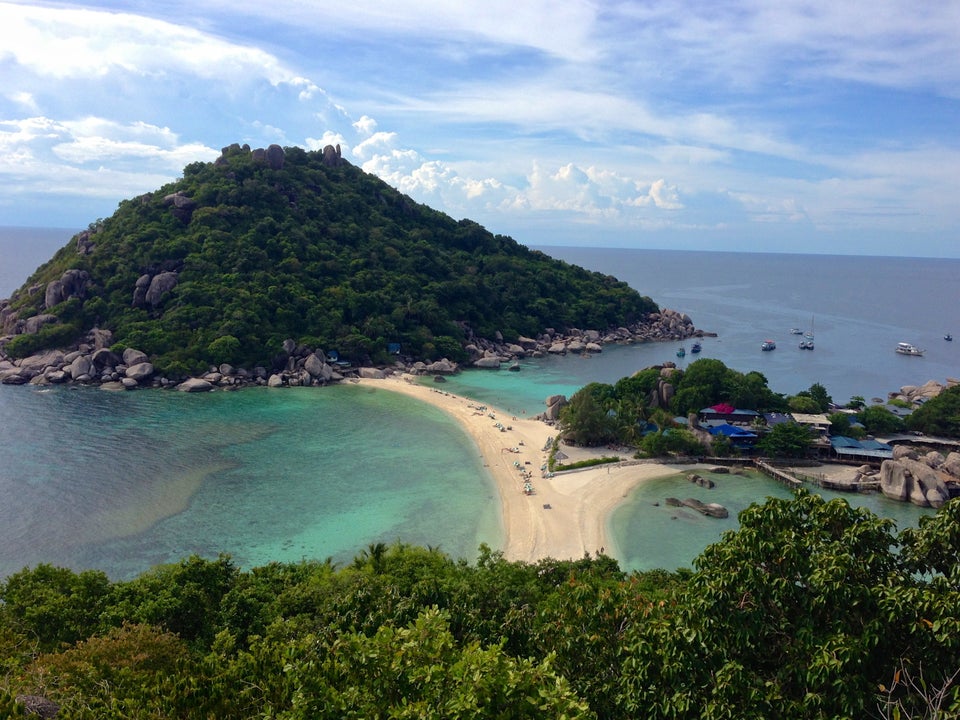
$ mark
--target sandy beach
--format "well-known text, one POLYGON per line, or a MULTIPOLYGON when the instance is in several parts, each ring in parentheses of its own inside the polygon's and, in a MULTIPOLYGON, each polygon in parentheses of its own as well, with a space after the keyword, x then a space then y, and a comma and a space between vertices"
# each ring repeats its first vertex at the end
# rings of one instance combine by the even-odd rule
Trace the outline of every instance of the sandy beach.
MULTIPOLYGON (((499 491, 505 535, 504 555, 507 559, 531 562, 546 558, 575 559, 602 551, 615 557, 606 529, 608 515, 638 484, 649 479, 678 473, 691 466, 657 464, 605 465, 586 470, 544 477, 540 467, 546 463, 548 442, 555 434, 555 429, 540 421, 511 415, 473 400, 446 392, 441 383, 433 387, 421 384, 411 376, 393 376, 383 380, 358 380, 361 385, 409 395, 438 407, 456 419, 474 440, 499 491), (529 472, 533 494, 525 494, 522 470, 529 472)), ((587 451, 598 457, 598 451, 587 451)))

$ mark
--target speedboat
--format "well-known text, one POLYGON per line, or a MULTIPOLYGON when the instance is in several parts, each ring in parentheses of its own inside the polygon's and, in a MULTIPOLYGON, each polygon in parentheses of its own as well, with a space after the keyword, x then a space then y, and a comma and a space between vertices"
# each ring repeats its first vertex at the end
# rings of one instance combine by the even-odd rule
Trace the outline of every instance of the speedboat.
POLYGON ((944 335, 944 340, 947 341, 952 341, 953 339, 951 334, 947 333, 948 334, 944 335))
POLYGON ((925 351, 907 342, 899 342, 895 349, 897 353, 912 356, 922 356, 925 351))
POLYGON ((799 328, 794 327, 790 330, 791 334, 798 335, 802 334, 802 330, 799 328))
POLYGON ((685 348, 681 346, 676 352, 676 356, 681 358, 685 356, 686 353, 685 348))
POLYGON ((691 348, 691 353, 695 354, 701 352, 702 347, 700 342, 694 342, 691 348))
POLYGON ((776 349, 775 341, 768 339, 761 344, 761 351, 771 351, 776 349))

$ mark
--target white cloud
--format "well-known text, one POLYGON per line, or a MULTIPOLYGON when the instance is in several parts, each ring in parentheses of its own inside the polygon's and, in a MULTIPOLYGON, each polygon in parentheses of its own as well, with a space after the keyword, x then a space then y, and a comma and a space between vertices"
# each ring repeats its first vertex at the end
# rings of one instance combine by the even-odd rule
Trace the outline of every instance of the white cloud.
POLYGON ((356 145, 352 151, 352 155, 362 163, 373 160, 382 155, 389 155, 393 153, 395 149, 397 134, 392 132, 377 131, 356 145))
POLYGON ((66 7, 52 8, 0 3, 0 23, 4 28, 4 55, 13 63, 40 76, 56 80, 97 78, 118 72, 152 78, 161 78, 176 72, 199 78, 247 85, 252 78, 264 78, 274 85, 286 84, 299 91, 300 100, 307 100, 322 92, 318 86, 287 68, 273 55, 255 47, 229 42, 186 26, 128 13, 96 11, 66 7))
POLYGON ((8 96, 11 101, 31 113, 39 113, 39 107, 34 96, 31 92, 23 91, 10 93, 8 96))
POLYGON ((364 114, 361 118, 352 124, 359 134, 363 136, 368 137, 376 131, 377 125, 376 121, 372 118, 364 114))

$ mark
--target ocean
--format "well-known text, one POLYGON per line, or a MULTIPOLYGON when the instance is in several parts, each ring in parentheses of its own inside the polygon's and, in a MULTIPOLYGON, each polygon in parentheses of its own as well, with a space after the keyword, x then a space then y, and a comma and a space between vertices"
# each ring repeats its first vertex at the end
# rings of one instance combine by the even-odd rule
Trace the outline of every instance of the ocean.
MULTIPOLYGON (((0 577, 43 561, 77 569, 95 567, 120 580, 193 553, 208 557, 228 552, 241 567, 312 558, 348 562, 371 543, 397 541, 438 547, 453 556, 474 560, 480 542, 495 548, 503 541, 496 493, 472 440, 440 411, 403 396, 348 385, 322 389, 252 390, 196 396, 165 392, 105 393, 91 388, 0 387, 0 577)), ((774 391, 791 394, 820 382, 839 403, 857 394, 869 400, 908 385, 960 376, 960 343, 944 342, 943 333, 960 330, 960 260, 540 247, 554 257, 619 277, 663 306, 688 313, 700 329, 718 334, 703 341, 702 357, 718 358, 734 370, 763 372, 774 391), (792 327, 815 330, 816 351, 799 351, 792 327), (925 357, 898 356, 892 349, 901 340, 926 348, 925 357), (760 352, 761 341, 776 339, 777 351, 760 352)), ((785 488, 767 479, 722 477, 709 500, 726 505, 733 516, 725 522, 662 506, 664 496, 689 496, 689 484, 679 477, 645 484, 610 517, 613 551, 625 569, 689 566, 702 549, 736 526, 735 512, 768 496, 789 496, 785 488)), ((524 360, 521 372, 467 371, 450 379, 444 388, 520 414, 537 414, 550 394, 571 394, 590 381, 612 382, 647 366, 672 360, 682 367, 698 357, 676 358, 677 342, 606 348, 600 355, 524 360)), ((70 231, 0 230, 0 298, 7 295, 70 238, 70 231)), ((875 496, 843 496, 905 527, 929 512, 875 496)))

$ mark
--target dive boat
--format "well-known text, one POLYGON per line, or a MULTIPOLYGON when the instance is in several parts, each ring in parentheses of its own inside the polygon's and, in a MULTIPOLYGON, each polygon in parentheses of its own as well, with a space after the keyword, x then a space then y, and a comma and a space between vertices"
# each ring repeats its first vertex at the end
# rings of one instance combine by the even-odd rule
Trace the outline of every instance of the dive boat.
POLYGON ((909 343, 903 342, 899 342, 895 349, 897 353, 912 356, 922 356, 925 351, 909 343))
POLYGON ((761 344, 761 351, 771 351, 776 349, 775 341, 768 339, 761 344))
POLYGON ((694 342, 691 348, 691 353, 696 354, 700 352, 701 352, 702 347, 700 342, 694 342))

